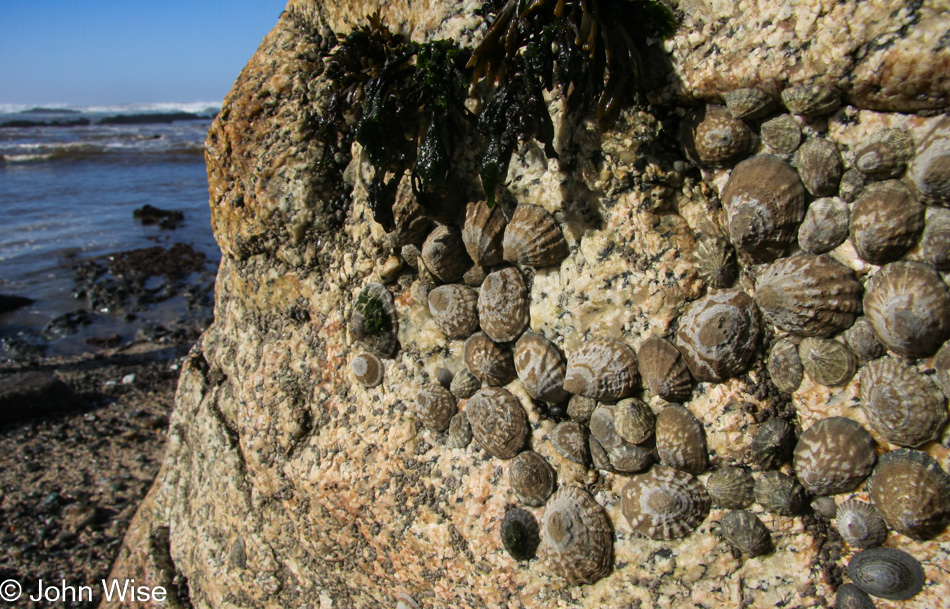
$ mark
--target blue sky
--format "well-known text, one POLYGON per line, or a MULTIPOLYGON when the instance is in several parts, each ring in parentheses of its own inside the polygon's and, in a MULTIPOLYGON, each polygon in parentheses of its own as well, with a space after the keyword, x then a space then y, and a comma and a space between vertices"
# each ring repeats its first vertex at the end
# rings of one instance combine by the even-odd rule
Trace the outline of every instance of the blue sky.
POLYGON ((0 0, 0 104, 40 104, 109 105, 129 103, 221 101, 266 33, 274 26, 287 2, 282 0, 0 0))

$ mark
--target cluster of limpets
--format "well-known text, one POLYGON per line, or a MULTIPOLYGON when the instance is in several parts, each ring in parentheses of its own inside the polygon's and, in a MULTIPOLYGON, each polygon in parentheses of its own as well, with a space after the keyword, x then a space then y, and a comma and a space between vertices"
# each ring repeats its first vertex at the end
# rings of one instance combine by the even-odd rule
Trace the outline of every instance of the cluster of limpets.
MULTIPOLYGON (((908 599, 921 590, 925 578, 919 562, 904 551, 881 547, 891 531, 916 539, 932 539, 950 524, 950 476, 922 448, 940 438, 948 419, 947 396, 950 390, 950 294, 940 272, 950 270, 950 118, 942 118, 919 143, 902 129, 885 128, 845 154, 821 132, 821 117, 839 109, 839 95, 817 86, 788 87, 780 96, 787 112, 775 115, 778 102, 760 90, 744 89, 725 95, 726 106, 708 106, 683 121, 682 138, 689 157, 702 168, 732 168, 721 194, 720 234, 699 236, 694 261, 708 288, 706 294, 685 307, 670 336, 649 338, 635 347, 612 337, 593 337, 565 355, 554 337, 532 332, 530 284, 535 269, 559 265, 570 251, 557 220, 542 207, 520 203, 510 214, 481 202, 467 204, 463 226, 435 225, 403 195, 397 208, 393 243, 427 286, 428 312, 448 340, 464 340, 464 366, 454 376, 445 372, 415 395, 416 414, 426 429, 447 434, 451 446, 464 449, 471 441, 493 458, 508 460, 509 485, 521 504, 545 510, 540 526, 528 510, 513 507, 501 522, 501 541, 516 560, 533 559, 537 547, 551 570, 573 584, 592 583, 608 574, 612 566, 614 535, 607 513, 588 491, 573 484, 559 485, 556 468, 529 444, 530 424, 521 400, 505 387, 514 381, 558 423, 545 438, 569 462, 629 479, 621 494, 621 511, 633 534, 662 541, 690 535, 708 517, 711 507, 725 510, 716 531, 737 552, 755 557, 773 550, 772 534, 751 507, 790 517, 808 512, 835 521, 842 538, 857 550, 847 569, 853 584, 839 587, 838 606, 873 606, 865 593, 888 599, 908 599), (764 356, 772 382, 782 393, 795 394, 806 375, 815 383, 833 388, 860 382, 860 405, 875 436, 894 446, 877 443, 861 421, 830 416, 797 433, 794 417, 765 420, 752 441, 748 463, 756 468, 722 467, 710 473, 704 426, 688 408, 696 383, 720 383, 745 373, 764 356), (866 490, 870 503, 852 497, 838 504, 832 497, 866 490), (657 410, 642 399, 646 390, 667 404, 657 410)), ((351 311, 351 334, 369 351, 352 358, 353 373, 368 388, 380 383, 384 359, 397 350, 393 298, 382 284, 366 285, 351 311)))

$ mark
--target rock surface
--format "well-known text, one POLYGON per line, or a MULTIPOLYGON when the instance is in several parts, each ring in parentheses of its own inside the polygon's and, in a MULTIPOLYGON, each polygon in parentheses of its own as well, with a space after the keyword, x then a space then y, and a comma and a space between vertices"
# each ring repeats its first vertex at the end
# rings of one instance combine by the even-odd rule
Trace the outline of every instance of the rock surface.
MULTIPOLYGON (((425 284, 407 270, 390 285, 397 311, 399 352, 384 361, 384 382, 369 390, 351 378, 349 361, 361 351, 347 329, 351 306, 365 284, 376 280, 393 247, 369 210, 359 145, 352 147, 352 205, 341 211, 337 187, 317 168, 321 147, 312 126, 329 103, 318 32, 351 30, 376 4, 293 0, 241 74, 208 135, 207 154, 213 227, 223 255, 217 281, 215 320, 183 365, 165 461, 153 488, 131 525, 112 576, 168 586, 175 598, 163 607, 533 607, 828 606, 849 554, 824 520, 756 511, 773 536, 773 553, 743 560, 713 533, 725 511, 717 509, 683 540, 655 541, 636 537, 619 512, 625 477, 589 471, 562 458, 549 441, 555 423, 515 379, 508 387, 528 413, 530 445, 558 471, 558 486, 583 485, 605 509, 614 529, 614 571, 590 586, 571 587, 538 561, 515 562, 503 548, 498 529, 506 511, 519 502, 507 483, 509 465, 473 447, 453 448, 446 435, 426 431, 411 411, 414 395, 444 367, 454 374, 462 367, 462 340, 446 340, 428 311, 425 284)), ((571 251, 561 265, 531 272, 529 329, 552 339, 567 354, 592 337, 612 337, 637 348, 646 338, 671 335, 686 304, 705 293, 691 254, 700 235, 721 236, 716 196, 728 172, 695 172, 672 143, 674 129, 647 111, 625 110, 611 131, 601 133, 594 122, 565 122, 562 102, 550 100, 560 164, 529 144, 516 151, 508 173, 507 202, 539 204, 557 218, 571 251)), ((755 85, 775 95, 787 84, 816 83, 838 87, 850 104, 827 119, 827 134, 840 147, 858 146, 873 127, 901 126, 919 137, 931 123, 924 115, 879 113, 945 108, 950 97, 947 2, 923 2, 904 9, 882 1, 775 3, 683 0, 680 32, 653 51, 671 67, 650 97, 658 103, 717 99, 729 89, 755 85)), ((802 429, 827 416, 845 415, 867 424, 853 404, 857 381, 833 390, 805 380, 790 402, 775 392, 761 366, 720 384, 699 384, 688 407, 705 427, 711 466, 750 465, 749 446, 762 421, 793 404, 802 429)), ((466 47, 476 45, 487 29, 473 2, 448 0, 420 5, 398 0, 380 8, 385 22, 421 41, 451 37, 466 47)), ((936 606, 950 591, 941 574, 950 560, 950 532, 928 542, 893 540, 923 563, 929 585, 904 607, 936 606)), ((862 274, 870 270, 845 244, 833 255, 862 274)), ((934 442, 932 454, 947 468, 946 447, 934 442)), ((743 276, 737 287, 751 292, 752 278, 743 276)), ((540 522, 545 508, 528 508, 540 522)))

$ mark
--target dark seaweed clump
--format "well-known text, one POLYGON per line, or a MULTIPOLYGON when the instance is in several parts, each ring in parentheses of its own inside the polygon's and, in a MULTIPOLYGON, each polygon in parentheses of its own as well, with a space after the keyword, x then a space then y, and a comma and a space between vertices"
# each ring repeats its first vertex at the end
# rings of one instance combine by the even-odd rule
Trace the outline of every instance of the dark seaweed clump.
POLYGON ((382 301, 378 298, 364 291, 359 295, 355 304, 354 308, 361 313, 364 323, 362 330, 367 335, 378 335, 391 330, 392 326, 392 320, 386 311, 382 301))

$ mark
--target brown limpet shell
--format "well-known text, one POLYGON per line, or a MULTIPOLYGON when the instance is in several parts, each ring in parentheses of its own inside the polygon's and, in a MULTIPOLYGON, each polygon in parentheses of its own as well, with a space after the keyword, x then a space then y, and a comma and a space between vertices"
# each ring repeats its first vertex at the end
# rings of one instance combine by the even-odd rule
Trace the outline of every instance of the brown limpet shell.
POLYGON ((883 355, 885 351, 883 346, 874 334, 873 329, 867 319, 868 318, 862 316, 855 321, 853 325, 843 332, 843 337, 845 342, 861 364, 866 363, 883 355))
POLYGON ((464 359, 470 371, 485 384, 503 386, 514 379, 516 375, 511 349, 493 342, 484 332, 478 332, 467 338, 464 344, 464 359))
POLYGON ((526 285, 520 271, 510 267, 490 273, 485 279, 478 296, 478 318, 482 329, 493 341, 501 343, 513 341, 527 328, 529 320, 529 302, 526 285))
POLYGON ((806 116, 819 116, 831 113, 841 105, 841 99, 837 92, 829 88, 818 85, 798 85, 785 88, 781 94, 782 102, 791 113, 806 116))
POLYGON ((569 393, 582 395, 600 400, 615 400, 627 397, 633 393, 639 381, 638 363, 635 351, 626 344, 616 340, 600 337, 584 342, 569 356, 563 386, 569 393))
POLYGON ((768 114, 775 105, 775 100, 768 94, 758 88, 741 88, 726 92, 723 97, 727 108, 734 118, 751 120, 761 118, 768 114))
POLYGON ((866 430, 857 422, 844 417, 829 417, 819 421, 802 433, 794 450, 794 467, 798 480, 807 491, 814 495, 832 495, 855 490, 870 474, 876 460, 874 442, 866 430))
POLYGON ((424 242, 421 252, 421 259, 427 270, 441 283, 453 283, 461 280, 465 272, 472 264, 464 245, 459 229, 453 226, 439 225, 429 235, 424 242))
POLYGON ((480 267, 490 267, 502 263, 502 244, 506 223, 502 208, 497 205, 489 207, 485 200, 474 202, 469 202, 466 207, 465 219, 462 231, 462 238, 467 252, 476 265, 480 267))
POLYGON ((655 430, 656 446, 659 457, 663 464, 697 475, 706 469, 708 462, 705 431, 701 423, 687 408, 677 405, 671 405, 666 407, 657 414, 655 430))
POLYGON ((861 193, 865 187, 867 182, 866 178, 858 171, 854 169, 848 169, 843 174, 839 184, 838 196, 845 201, 849 203, 854 202, 861 193))
POLYGON ((435 432, 443 432, 448 429, 452 417, 457 411, 456 399, 445 387, 437 383, 432 383, 421 388, 416 397, 416 414, 424 426, 428 429, 435 432))
POLYGON ((457 339, 469 337, 478 327, 477 295, 470 287, 458 284, 449 284, 434 288, 428 292, 427 300, 430 313, 442 332, 450 339, 457 339))
POLYGON ((916 243, 924 227, 925 208, 914 199, 909 189, 897 180, 889 180, 869 185, 855 201, 852 210, 850 225, 850 235, 855 248, 862 260, 879 265, 898 259, 916 243))
POLYGON ((673 344, 662 338, 652 337, 642 343, 637 354, 639 369, 645 385, 657 396, 667 401, 680 403, 688 400, 692 390, 692 378, 680 352, 673 344))
POLYGON ((734 249, 727 240, 721 237, 704 237, 699 239, 693 252, 693 261, 701 278, 712 288, 726 288, 731 287, 738 277, 739 270, 734 249))
POLYGON ((871 179, 880 180, 899 177, 903 173, 914 154, 914 143, 912 138, 904 129, 896 128, 887 128, 872 134, 870 138, 855 151, 853 164, 856 169, 871 179))
POLYGON ((938 121, 931 131, 923 138, 916 150, 916 155, 911 161, 908 168, 907 176, 918 197, 925 203, 944 206, 950 206, 950 117, 944 117, 938 121))
POLYGON ((868 280, 863 305, 865 314, 879 340, 889 349, 907 357, 924 357, 933 355, 944 341, 950 337, 950 292, 936 271, 925 263, 903 261, 888 264, 868 280))
POLYGON ((755 135, 743 121, 736 118, 723 106, 708 105, 683 123, 682 135, 688 154, 701 165, 707 167, 727 167, 748 155, 755 145, 755 135))
POLYGON ((795 152, 801 141, 802 134, 800 124, 789 114, 781 114, 761 124, 761 136, 763 140, 770 148, 779 153, 788 154, 795 152))
POLYGON ((465 408, 471 427, 474 440, 488 453, 496 458, 507 459, 515 456, 524 446, 528 431, 527 417, 518 399, 507 390, 497 387, 487 387, 479 391, 468 400, 465 408))
POLYGON ((879 546, 884 543, 887 536, 887 528, 885 522, 873 507, 867 503, 853 499, 844 502, 837 508, 836 517, 836 528, 844 540, 851 546, 864 549, 879 546))
POLYGON ((522 204, 517 206, 505 230, 503 241, 503 257, 505 261, 539 268, 559 264, 568 254, 567 243, 553 216, 540 206, 527 204, 522 204))
POLYGON ((840 586, 836 589, 835 604, 834 609, 875 609, 875 605, 868 595, 868 594, 852 583, 848 583, 840 586))
POLYGON ((950 271, 950 210, 942 208, 928 208, 926 215, 925 226, 920 240, 921 254, 925 261, 942 271, 950 271))
POLYGON ((394 219, 394 228, 389 234, 392 245, 398 249, 409 245, 421 244, 430 231, 433 225, 432 220, 425 215, 425 211, 418 202, 412 188, 411 179, 405 176, 399 183, 392 208, 394 219))
POLYGON ((473 436, 470 423, 465 411, 454 414, 450 420, 448 431, 449 439, 447 443, 450 447, 462 449, 467 447, 471 443, 473 436))
POLYGON ((835 144, 824 138, 813 137, 800 146, 796 153, 796 163, 799 175, 803 184, 808 192, 817 197, 832 196, 838 192, 838 186, 843 173, 843 166, 840 154, 835 144))
POLYGON ((753 491, 754 480, 750 473, 744 469, 737 467, 725 467, 712 473, 706 481, 706 488, 714 507, 729 509, 742 509, 751 505, 754 499, 753 491))
POLYGON ((575 585, 595 582, 608 574, 613 564, 613 531, 605 511, 588 492, 576 487, 568 486, 557 491, 547 503, 542 526, 542 552, 546 562, 554 573, 575 585))
POLYGON ((557 452, 570 461, 585 466, 590 465, 591 457, 588 442, 588 429, 575 421, 564 421, 556 425, 551 434, 551 441, 557 452))
POLYGON ((910 449, 898 449, 885 454, 880 458, 868 483, 868 491, 872 503, 890 527, 899 533, 915 539, 932 539, 942 532, 950 521, 950 476, 926 453, 910 449))
POLYGON ((636 445, 646 441, 654 434, 656 423, 656 417, 648 405, 641 400, 634 398, 628 398, 617 403, 613 410, 613 419, 616 431, 623 439, 636 445))
POLYGON ((517 374, 529 395, 536 400, 552 403, 561 402, 567 399, 570 395, 563 387, 566 370, 566 360, 556 345, 542 336, 532 332, 526 332, 517 341, 514 352, 514 363, 517 374))
POLYGON ((772 549, 772 541, 770 531, 755 514, 746 510, 741 509, 729 511, 721 520, 718 531, 719 535, 737 550, 752 557, 768 554, 772 549))
POLYGON ((634 444, 623 443, 619 445, 606 450, 609 462, 614 471, 624 474, 628 474, 640 472, 648 468, 654 461, 654 453, 650 449, 634 444))
POLYGON ((651 539, 671 539, 686 536, 695 530, 707 516, 709 509, 709 497, 704 487, 693 475, 671 467, 656 465, 644 474, 634 475, 621 491, 621 511, 635 533, 651 539))
POLYGON ((810 337, 805 337, 799 346, 799 352, 804 370, 814 382, 827 387, 836 387, 846 385, 856 373, 858 364, 857 359, 847 346, 838 340, 810 337))
POLYGON ((798 389, 803 379, 804 369, 797 345, 787 337, 775 342, 770 352, 767 363, 767 367, 773 384, 781 391, 790 394, 798 389))
POLYGON ((950 342, 946 342, 938 351, 933 358, 933 366, 936 373, 934 378, 946 397, 947 395, 950 400, 950 342))
POLYGON ((754 436, 750 449, 751 460, 764 469, 774 469, 791 459, 796 440, 794 428, 785 419, 774 417, 765 421, 759 428, 754 436))
POLYGON ((776 471, 769 471, 761 474, 756 480, 753 490, 756 502, 769 511, 786 516, 794 516, 802 513, 807 503, 805 491, 796 479, 776 471))
POLYGON ((860 393, 861 405, 872 428, 883 436, 888 442, 909 447, 919 447, 938 438, 947 422, 948 416, 945 396, 935 383, 927 377, 918 373, 916 369, 893 357, 885 357, 870 363, 862 370, 860 393))
POLYGON ((704 297, 691 303, 681 317, 676 335, 676 344, 692 376, 700 381, 720 382, 743 372, 748 368, 757 350, 761 332, 759 312, 751 297, 741 290, 732 289, 711 292, 704 297))
POLYGON ((481 388, 481 380, 466 368, 464 368, 456 373, 451 382, 449 388, 452 394, 459 399, 466 399, 470 397, 481 388))
POLYGON ((371 353, 363 352, 352 359, 351 364, 351 368, 355 377, 360 384, 367 388, 372 388, 377 386, 381 383, 383 376, 383 365, 380 359, 371 353))
POLYGON ((598 404, 596 400, 582 395, 574 395, 569 400, 567 409, 567 413, 570 418, 581 423, 587 423, 598 404))
POLYGON ((803 250, 813 254, 821 254, 832 250, 845 242, 849 235, 850 210, 847 204, 843 199, 836 197, 827 197, 813 201, 806 211, 804 219, 799 229, 798 236, 799 245, 803 250))
POLYGON ((509 465, 509 481, 512 489, 521 501, 527 505, 537 507, 543 506, 554 491, 556 479, 556 473, 549 463, 538 453, 527 449, 512 458, 509 465))

